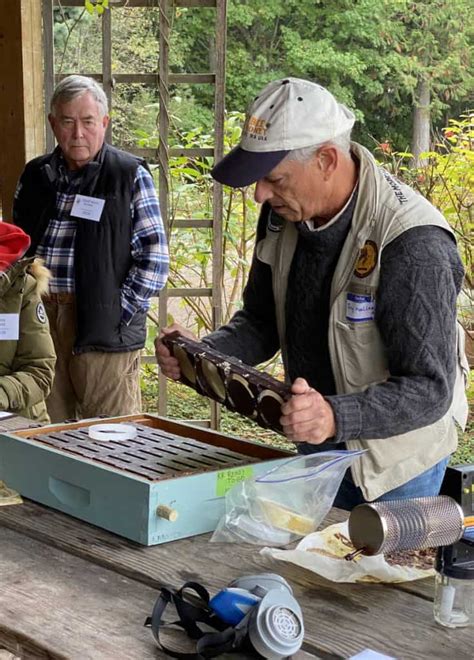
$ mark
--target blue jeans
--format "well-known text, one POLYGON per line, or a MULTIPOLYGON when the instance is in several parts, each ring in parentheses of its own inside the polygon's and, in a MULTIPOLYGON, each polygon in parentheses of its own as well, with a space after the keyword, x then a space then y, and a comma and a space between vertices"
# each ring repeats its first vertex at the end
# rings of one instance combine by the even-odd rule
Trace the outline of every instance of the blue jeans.
MULTIPOLYGON (((382 501, 430 496, 434 496, 438 495, 450 457, 448 456, 432 467, 406 483, 390 491, 385 493, 374 501, 382 501)), ((342 482, 333 504, 333 506, 349 510, 360 504, 367 502, 364 498, 361 489, 354 484, 349 468, 345 474, 342 482)))

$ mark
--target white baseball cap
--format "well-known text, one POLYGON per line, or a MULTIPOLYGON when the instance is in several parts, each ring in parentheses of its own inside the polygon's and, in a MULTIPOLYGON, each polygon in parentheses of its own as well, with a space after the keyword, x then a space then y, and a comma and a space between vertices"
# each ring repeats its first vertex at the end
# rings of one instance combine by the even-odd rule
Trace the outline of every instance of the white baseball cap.
POLYGON ((266 176, 291 150, 317 145, 331 140, 350 131, 355 121, 355 116, 348 108, 338 102, 328 90, 317 84, 306 80, 295 78, 287 78, 270 82, 253 101, 247 113, 240 143, 211 170, 211 174, 218 182, 234 187, 244 187, 266 176))

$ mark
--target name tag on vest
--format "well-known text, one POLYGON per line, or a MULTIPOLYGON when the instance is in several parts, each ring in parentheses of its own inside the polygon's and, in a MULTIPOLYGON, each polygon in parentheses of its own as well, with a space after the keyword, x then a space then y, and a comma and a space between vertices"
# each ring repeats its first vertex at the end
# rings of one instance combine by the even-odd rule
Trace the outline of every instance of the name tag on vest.
POLYGON ((19 314, 15 313, 7 313, 5 314, 0 314, 0 340, 19 340, 19 314))
POLYGON ((102 211, 106 200, 93 197, 77 194, 76 193, 70 214, 71 216, 96 222, 99 222, 101 217, 102 211))
POLYGON ((375 299, 369 294, 363 295, 351 293, 347 293, 346 304, 346 320, 353 322, 361 322, 374 320, 375 312, 375 299))

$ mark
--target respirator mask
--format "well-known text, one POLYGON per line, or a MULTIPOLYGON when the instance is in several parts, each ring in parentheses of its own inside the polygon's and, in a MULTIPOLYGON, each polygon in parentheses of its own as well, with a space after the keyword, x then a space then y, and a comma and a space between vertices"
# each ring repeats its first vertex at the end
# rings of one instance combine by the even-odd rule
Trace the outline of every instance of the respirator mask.
POLYGON ((145 625, 151 627, 155 639, 162 650, 173 658, 208 658, 235 651, 275 660, 291 656, 299 650, 303 642, 304 632, 302 612, 287 581, 277 574, 265 573, 241 577, 235 580, 211 598, 207 590, 197 582, 187 582, 177 591, 165 587, 161 589, 151 617, 146 620, 145 625), (165 647, 160 637, 160 631, 164 632, 167 628, 184 629, 190 638, 197 640, 195 653, 184 653, 165 647), (179 619, 165 623, 162 618, 166 608, 171 603, 175 608, 179 619))

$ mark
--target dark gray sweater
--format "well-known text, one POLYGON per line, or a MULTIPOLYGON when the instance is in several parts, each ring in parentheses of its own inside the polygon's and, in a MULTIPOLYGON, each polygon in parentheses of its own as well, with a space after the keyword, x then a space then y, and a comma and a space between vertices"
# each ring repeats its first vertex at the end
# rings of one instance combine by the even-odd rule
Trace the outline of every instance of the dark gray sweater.
MULTIPOLYGON (((352 439, 386 438, 434 423, 445 414, 451 402, 456 369, 455 340, 456 299, 461 287, 464 271, 455 243, 450 235, 442 229, 434 226, 416 227, 405 232, 385 248, 382 255, 380 279, 376 302, 376 322, 385 346, 390 379, 356 394, 336 395, 327 342, 330 284, 351 220, 353 208, 351 204, 338 221, 321 232, 309 232, 304 224, 299 226, 299 238, 290 271, 286 309, 287 322, 288 378, 304 377, 328 399, 335 413, 337 434, 333 441, 340 442, 352 439)), ((235 314, 229 323, 205 338, 207 344, 252 366, 270 358, 279 348, 270 267, 254 258, 244 294, 243 309, 235 314)), ((267 214, 264 206, 258 225, 257 241, 265 235, 267 214)), ((325 442, 321 449, 329 448, 325 442)))

